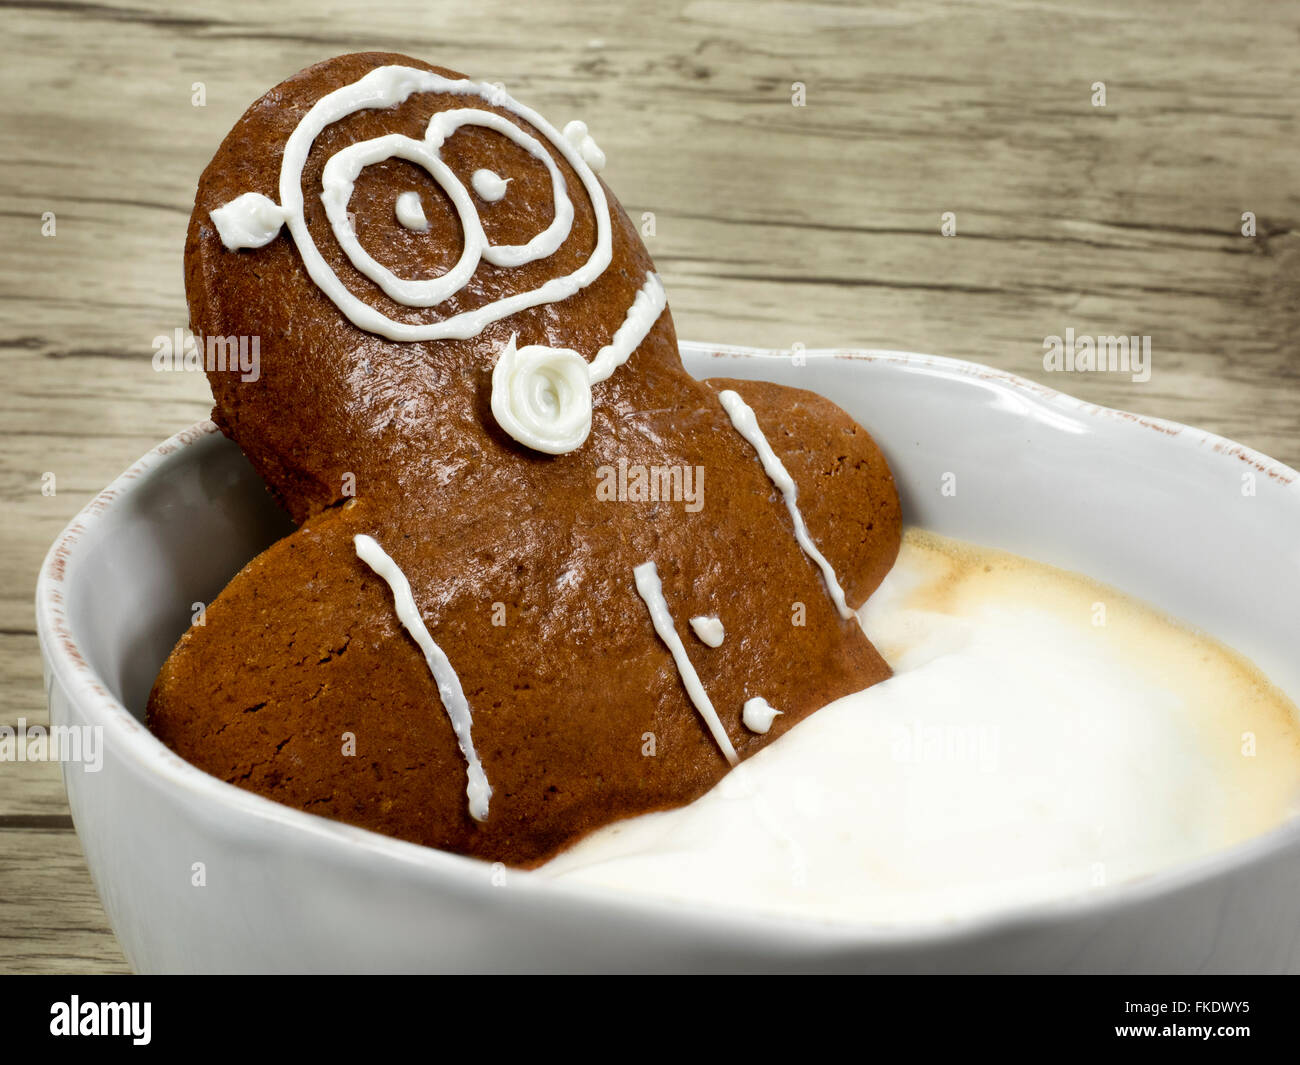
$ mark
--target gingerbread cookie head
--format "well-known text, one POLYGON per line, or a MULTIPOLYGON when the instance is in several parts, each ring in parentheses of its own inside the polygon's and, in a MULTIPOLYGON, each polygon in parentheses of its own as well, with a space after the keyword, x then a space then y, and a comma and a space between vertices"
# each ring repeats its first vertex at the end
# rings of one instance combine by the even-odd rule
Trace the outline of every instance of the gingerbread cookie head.
POLYGON ((662 286, 635 229, 595 172, 604 160, 590 133, 575 123, 560 130, 498 89, 403 56, 364 53, 323 62, 275 87, 242 116, 201 178, 186 250, 187 292, 196 334, 260 338, 260 372, 254 382, 210 368, 216 420, 239 444, 301 526, 247 566, 176 646, 150 695, 149 724, 175 751, 221 778, 291 805, 428 845, 520 865, 536 864, 603 823, 689 801, 818 707, 890 673, 852 615, 887 572, 899 547, 899 505, 886 463, 868 434, 829 402, 812 394, 753 381, 699 382, 683 371, 662 286))
POLYGON ((187 276, 195 329, 223 335, 257 317, 263 380, 252 390, 222 374, 211 374, 221 424, 240 442, 296 517, 336 501, 338 483, 358 452, 375 453, 375 437, 389 419, 402 421, 405 439, 382 441, 384 455, 451 445, 454 439, 418 422, 436 416, 447 422, 472 409, 498 434, 537 454, 567 454, 585 443, 603 386, 659 323, 664 356, 675 361, 664 290, 633 227, 597 175, 605 157, 581 120, 559 129, 497 87, 402 56, 369 54, 341 57, 303 72, 257 102, 236 126, 201 180, 187 251, 187 276), (299 442, 304 431, 331 445, 303 455, 299 442), (326 358, 320 349, 320 323, 333 320, 326 358), (311 317, 311 350, 304 344, 303 315, 311 317), (462 389, 458 409, 452 380, 462 389))

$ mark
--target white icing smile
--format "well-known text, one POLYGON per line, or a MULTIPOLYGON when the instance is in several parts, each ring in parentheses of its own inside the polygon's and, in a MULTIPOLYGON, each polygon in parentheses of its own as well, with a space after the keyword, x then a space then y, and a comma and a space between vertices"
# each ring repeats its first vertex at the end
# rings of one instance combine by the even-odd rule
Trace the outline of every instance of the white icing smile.
MULTIPOLYGON (((562 135, 541 116, 494 86, 400 66, 385 66, 324 96, 310 109, 285 143, 279 179, 280 205, 259 193, 246 193, 210 213, 219 235, 228 250, 263 247, 287 226, 311 279, 355 326, 398 342, 466 339, 479 335, 486 326, 529 308, 566 299, 601 276, 612 260, 612 220, 604 190, 595 174, 606 159, 582 122, 571 122, 562 135), (542 134, 550 149, 504 116, 477 106, 438 112, 431 117, 422 140, 391 134, 352 144, 331 155, 323 170, 321 198, 335 238, 353 266, 399 305, 422 308, 436 306, 463 290, 482 261, 498 267, 515 267, 550 257, 569 239, 575 211, 552 150, 564 158, 583 184, 596 220, 596 244, 586 261, 573 272, 437 322, 411 323, 394 320, 353 294, 325 260, 307 228, 301 184, 303 169, 314 141, 326 127, 358 111, 394 107, 418 92, 480 98, 521 118, 542 134), (362 249, 348 217, 348 205, 362 168, 398 157, 420 166, 444 190, 458 214, 463 236, 462 256, 449 271, 433 279, 399 278, 362 249), (471 125, 485 127, 507 138, 547 168, 553 188, 554 218, 548 227, 523 245, 492 245, 487 239, 471 193, 440 157, 441 145, 460 128, 471 125)), ((644 338, 666 304, 659 280, 651 273, 610 344, 600 351, 588 375, 592 383, 605 380, 644 338)), ((502 426, 522 443, 561 439, 557 432, 528 429, 538 413, 561 413, 565 430, 581 423, 557 394, 557 402, 512 409, 502 426)), ((483 168, 470 178, 476 194, 486 203, 501 200, 509 179, 483 168)), ((399 222, 413 231, 427 231, 428 223, 415 193, 402 193, 396 206, 399 222)), ((566 451, 581 445, 587 434, 568 433, 566 451)), ((506 387, 502 396, 537 395, 506 387)), ((506 363, 512 379, 518 361, 506 363)), ((575 384, 567 370, 562 380, 575 384)), ((581 403, 580 388, 572 396, 581 403)))

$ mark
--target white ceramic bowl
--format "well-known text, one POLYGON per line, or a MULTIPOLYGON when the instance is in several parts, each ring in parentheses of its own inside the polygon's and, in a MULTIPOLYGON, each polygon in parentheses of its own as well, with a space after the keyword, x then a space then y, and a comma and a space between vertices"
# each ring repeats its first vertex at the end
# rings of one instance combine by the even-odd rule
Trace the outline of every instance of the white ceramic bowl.
MULTIPOLYGON (((72 813, 100 896, 131 965, 141 971, 685 970, 1020 971, 1275 971, 1300 969, 1300 824, 1293 822, 1236 848, 1143 880, 1061 902, 964 922, 889 928, 787 920, 625 896, 550 882, 374 834, 282 806, 208 776, 171 754, 141 723, 147 693, 166 654, 189 623, 190 603, 210 601, 242 564, 289 528, 237 448, 203 422, 160 445, 97 497, 64 531, 44 562, 37 589, 37 619, 53 723, 102 726, 106 760, 100 773, 64 767, 72 813), (206 885, 194 886, 196 863, 202 863, 206 885)), ((906 522, 1086 573, 1156 605, 1250 655, 1293 699, 1300 698, 1300 488, 1295 471, 1211 434, 1086 404, 1021 379, 969 363, 895 352, 811 352, 802 367, 781 354, 684 344, 685 365, 698 376, 758 377, 813 389, 831 397, 869 428, 886 452, 901 490, 906 522), (957 496, 938 491, 944 472, 958 473, 957 496), (1257 496, 1242 497, 1241 477, 1256 474, 1257 496)))

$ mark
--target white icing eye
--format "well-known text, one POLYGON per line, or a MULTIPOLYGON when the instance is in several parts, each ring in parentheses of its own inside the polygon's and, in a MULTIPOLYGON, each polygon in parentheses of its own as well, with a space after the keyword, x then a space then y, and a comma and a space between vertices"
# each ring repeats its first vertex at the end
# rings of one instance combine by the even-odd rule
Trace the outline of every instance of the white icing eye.
POLYGON ((498 424, 515 440, 534 450, 555 455, 568 453, 580 447, 590 433, 592 416, 591 389, 587 362, 575 351, 536 345, 517 349, 513 333, 494 367, 491 407, 498 424))
POLYGON ((414 191, 405 191, 396 198, 395 211, 397 219, 401 225, 410 230, 418 232, 426 232, 430 229, 430 225, 424 213, 422 204, 419 194, 414 191))
POLYGON ((510 179, 504 179, 490 169, 480 169, 475 171, 471 178, 471 184, 476 194, 484 201, 494 203, 500 201, 505 195, 510 179))

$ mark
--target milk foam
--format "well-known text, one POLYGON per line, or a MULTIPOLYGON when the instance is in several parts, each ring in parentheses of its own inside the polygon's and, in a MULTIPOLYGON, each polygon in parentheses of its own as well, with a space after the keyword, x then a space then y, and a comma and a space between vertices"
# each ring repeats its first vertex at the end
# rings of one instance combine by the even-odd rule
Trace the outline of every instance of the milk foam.
POLYGON ((897 672, 891 680, 826 706, 733 771, 709 794, 681 809, 646 815, 605 827, 542 867, 536 875, 683 900, 832 920, 894 924, 951 920, 1098 890, 1219 849, 1269 829, 1296 812, 1300 789, 1300 720, 1294 705, 1241 656, 1096 582, 1023 559, 910 530, 895 568, 859 616, 868 635, 897 672))

